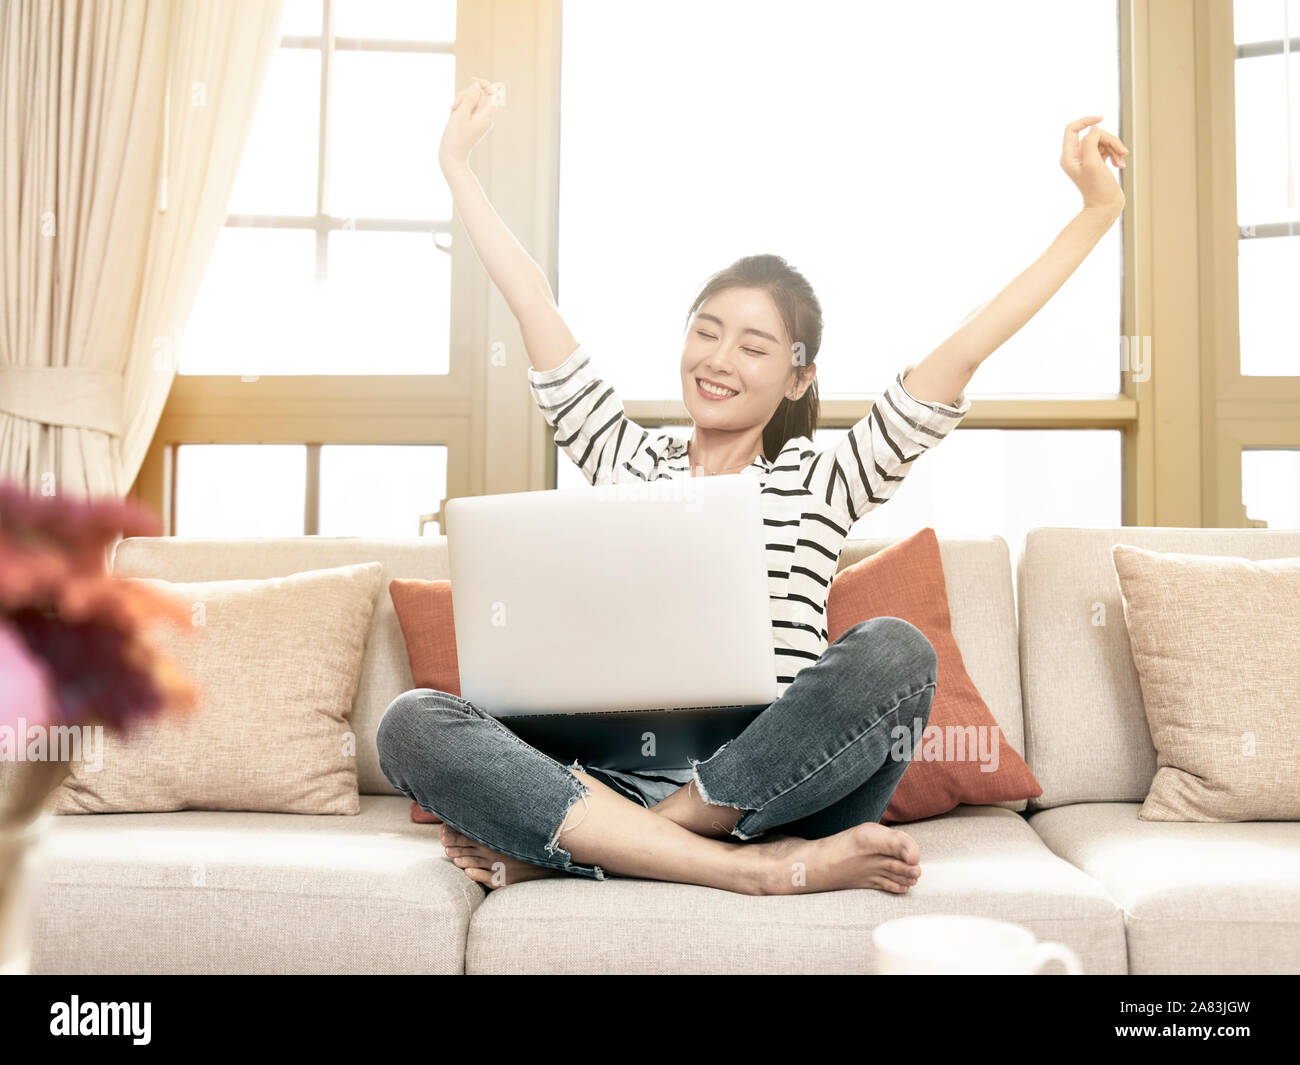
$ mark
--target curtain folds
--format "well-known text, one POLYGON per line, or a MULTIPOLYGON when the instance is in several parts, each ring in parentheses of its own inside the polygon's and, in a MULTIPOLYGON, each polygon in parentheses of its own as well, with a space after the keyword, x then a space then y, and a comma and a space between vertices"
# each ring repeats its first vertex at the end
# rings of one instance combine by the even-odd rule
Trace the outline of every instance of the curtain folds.
POLYGON ((0 479, 18 481, 34 492, 123 497, 138 474, 174 378, 181 334, 226 211, 226 206, 279 28, 283 0, 6 0, 0 14, 0 479))

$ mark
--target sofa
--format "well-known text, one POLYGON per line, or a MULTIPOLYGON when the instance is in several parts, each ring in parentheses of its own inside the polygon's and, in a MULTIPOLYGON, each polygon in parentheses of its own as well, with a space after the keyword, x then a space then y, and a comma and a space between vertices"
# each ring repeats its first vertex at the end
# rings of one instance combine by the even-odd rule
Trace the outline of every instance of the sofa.
MULTIPOLYGON (((447 578, 446 539, 287 538, 241 539, 128 538, 117 545, 111 566, 119 574, 188 581, 271 577, 374 560, 385 566, 351 718, 358 742, 359 816, 331 816, 207 811, 59 816, 44 839, 36 897, 32 971, 39 974, 160 973, 866 973, 873 968, 872 929, 889 918, 924 913, 976 914, 1012 921, 1075 950, 1086 973, 1300 973, 1300 822, 1175 823, 1139 821, 1137 812, 1156 768, 1109 547, 1118 541, 1156 550, 1264 559, 1300 556, 1300 530, 1040 527, 1029 530, 1015 553, 1001 536, 939 538, 955 637, 969 673, 1012 745, 1021 752, 1043 788, 1037 799, 957 809, 903 826, 919 843, 924 875, 905 897, 863 889, 789 897, 749 897, 707 887, 628 879, 546 878, 489 892, 467 879, 441 851, 438 826, 411 822, 411 800, 395 792, 380 770, 374 736, 386 706, 413 684, 402 634, 386 587, 389 578, 447 578)), ((843 547, 841 569, 894 542, 853 538, 843 547)))

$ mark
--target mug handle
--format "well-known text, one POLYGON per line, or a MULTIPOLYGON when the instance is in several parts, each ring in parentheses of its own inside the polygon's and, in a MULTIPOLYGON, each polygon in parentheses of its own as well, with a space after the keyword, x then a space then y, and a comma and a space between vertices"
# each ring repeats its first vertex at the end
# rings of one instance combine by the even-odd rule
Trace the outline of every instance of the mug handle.
POLYGON ((1033 956, 1032 969, 1037 975, 1044 964, 1053 960, 1059 960, 1065 965, 1068 975, 1081 975, 1083 971, 1079 958, 1072 950, 1063 944, 1054 942, 1045 942, 1036 944, 1033 956))

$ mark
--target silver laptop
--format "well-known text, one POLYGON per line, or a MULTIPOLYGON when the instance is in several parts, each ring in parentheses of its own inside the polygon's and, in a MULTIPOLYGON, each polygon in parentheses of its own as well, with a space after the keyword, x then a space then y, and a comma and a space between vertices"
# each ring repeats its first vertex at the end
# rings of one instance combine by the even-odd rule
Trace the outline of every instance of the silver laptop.
POLYGON ((559 758, 629 770, 686 764, 686 756, 706 758, 777 698, 759 483, 750 473, 454 498, 445 507, 461 694, 531 743, 559 758))

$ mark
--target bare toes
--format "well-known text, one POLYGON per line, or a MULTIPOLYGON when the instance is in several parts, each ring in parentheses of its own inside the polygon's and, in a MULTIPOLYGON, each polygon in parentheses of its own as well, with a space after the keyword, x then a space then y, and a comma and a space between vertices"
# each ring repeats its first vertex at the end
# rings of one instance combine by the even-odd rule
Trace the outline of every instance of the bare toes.
POLYGON ((500 885, 494 883, 494 872, 488 869, 476 868, 468 868, 463 870, 469 878, 482 885, 489 888, 494 888, 500 885))
POLYGON ((919 847, 914 838, 904 831, 895 829, 904 840, 904 860, 915 862, 919 862, 919 847))

